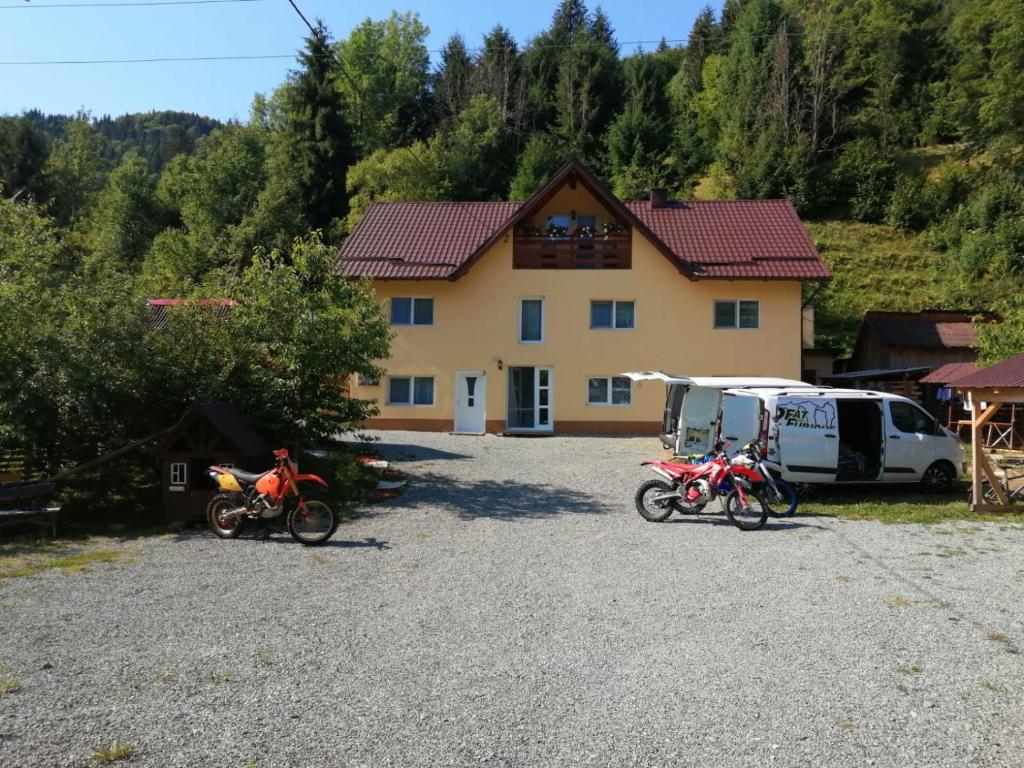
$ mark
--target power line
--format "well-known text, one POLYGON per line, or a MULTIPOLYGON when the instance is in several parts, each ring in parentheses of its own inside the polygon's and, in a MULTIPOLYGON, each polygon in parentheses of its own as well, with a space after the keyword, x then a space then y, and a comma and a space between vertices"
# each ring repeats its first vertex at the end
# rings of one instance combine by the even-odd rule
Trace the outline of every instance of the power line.
POLYGON ((139 2, 130 0, 123 2, 97 2, 75 3, 53 3, 39 4, 28 2, 18 4, 0 5, 0 10, 58 8, 62 9, 71 8, 97 8, 120 7, 136 7, 159 6, 218 4, 227 3, 243 3, 260 2, 264 0, 153 0, 149 2, 139 2))
POLYGON ((0 66, 68 65, 121 64, 171 62, 218 61, 281 59, 294 59, 296 54, 269 54, 265 55, 202 56, 117 59, 71 60, 4 61, 0 61, 0 66))
POLYGON ((295 0, 288 0, 291 6, 310 30, 311 32, 315 33, 315 29, 310 23, 294 1, 295 0))

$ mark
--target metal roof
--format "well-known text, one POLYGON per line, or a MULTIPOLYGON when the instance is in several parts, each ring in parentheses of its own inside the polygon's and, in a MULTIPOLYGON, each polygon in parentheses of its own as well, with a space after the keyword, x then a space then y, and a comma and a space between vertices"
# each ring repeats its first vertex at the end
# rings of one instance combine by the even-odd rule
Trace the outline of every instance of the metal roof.
POLYGON ((967 362, 962 362, 958 363, 950 363, 941 366, 919 380, 922 383, 948 385, 960 378, 962 378, 979 370, 978 366, 973 363, 967 362))
POLYGON ((649 200, 622 203, 583 165, 571 160, 528 202, 373 202, 336 256, 336 268, 341 275, 379 279, 455 279, 465 272, 485 247, 513 227, 518 219, 532 212, 553 187, 572 179, 581 180, 617 217, 648 239, 690 279, 821 280, 831 276, 791 203, 786 200, 755 200, 672 202, 653 208, 649 200))
POLYGON ((989 367, 979 369, 974 373, 949 383, 959 389, 1010 387, 1024 387, 1024 354, 1015 356, 989 367))

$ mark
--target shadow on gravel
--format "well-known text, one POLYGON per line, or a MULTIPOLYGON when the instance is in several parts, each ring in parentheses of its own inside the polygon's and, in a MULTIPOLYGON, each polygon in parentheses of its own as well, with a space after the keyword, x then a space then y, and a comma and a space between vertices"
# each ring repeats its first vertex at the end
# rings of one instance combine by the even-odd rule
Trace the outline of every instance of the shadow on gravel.
MULTIPOLYGON (((381 551, 390 550, 392 547, 390 543, 386 541, 376 539, 375 537, 367 537, 361 540, 351 540, 337 539, 333 538, 322 544, 309 548, 313 551, 324 548, 352 549, 355 548, 373 548, 381 551)), ((271 536, 267 541, 279 544, 299 544, 289 534, 271 536)))
POLYGON ((429 473, 416 476, 397 502, 402 509, 434 507, 456 514, 461 519, 533 520, 550 518, 564 514, 604 514, 609 511, 598 498, 579 491, 560 487, 512 481, 482 480, 471 481, 457 480, 447 475, 429 473))
POLYGON ((467 455, 423 446, 413 443, 393 443, 371 442, 366 445, 366 451, 375 452, 387 459, 395 461, 457 460, 472 458, 467 455))
MULTIPOLYGON (((675 515, 664 523, 704 524, 735 527, 725 516, 705 515, 675 515)), ((791 519, 785 519, 769 518, 762 530, 771 531, 781 531, 795 529, 812 528, 820 530, 830 530, 823 526, 791 519)))

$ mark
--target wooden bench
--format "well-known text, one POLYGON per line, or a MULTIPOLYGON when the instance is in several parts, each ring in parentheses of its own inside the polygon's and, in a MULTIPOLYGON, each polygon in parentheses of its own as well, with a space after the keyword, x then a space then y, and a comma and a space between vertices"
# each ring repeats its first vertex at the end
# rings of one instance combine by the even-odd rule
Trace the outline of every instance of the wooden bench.
POLYGON ((24 524, 30 524, 50 530, 51 537, 56 537, 57 523, 60 507, 35 507, 31 508, 11 509, 0 509, 0 528, 12 527, 24 524))
POLYGON ((5 485, 0 487, 0 528, 4 528, 27 524, 49 529, 52 536, 56 538, 57 522, 60 508, 55 506, 47 506, 32 502, 38 499, 51 496, 56 490, 55 484, 51 482, 5 485))

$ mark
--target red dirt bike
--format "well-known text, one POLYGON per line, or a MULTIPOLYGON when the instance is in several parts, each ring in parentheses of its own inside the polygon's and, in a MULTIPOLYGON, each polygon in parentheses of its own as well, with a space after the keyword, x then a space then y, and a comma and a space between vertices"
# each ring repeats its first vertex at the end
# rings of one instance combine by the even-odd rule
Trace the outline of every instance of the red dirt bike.
POLYGON ((764 526, 768 515, 768 507, 759 492, 752 487, 753 479, 761 480, 760 476, 743 466, 733 466, 724 450, 723 444, 719 443, 715 447, 710 459, 704 462, 691 464, 668 461, 644 461, 641 466, 650 466, 662 479, 649 480, 638 488, 635 497, 636 509, 645 520, 662 523, 675 511, 685 514, 697 514, 711 501, 724 496, 722 505, 730 521, 737 527, 744 531, 756 530, 764 526))
POLYGON ((215 534, 222 538, 237 538, 248 519, 273 519, 285 514, 289 532, 295 540, 307 546, 321 544, 331 537, 338 526, 338 519, 331 507, 323 499, 305 497, 299 488, 298 483, 308 481, 326 487, 327 483, 315 474, 299 474, 286 449, 274 450, 275 468, 262 473, 248 473, 232 467, 210 466, 209 473, 221 490, 212 498, 207 507, 208 521, 215 534))

